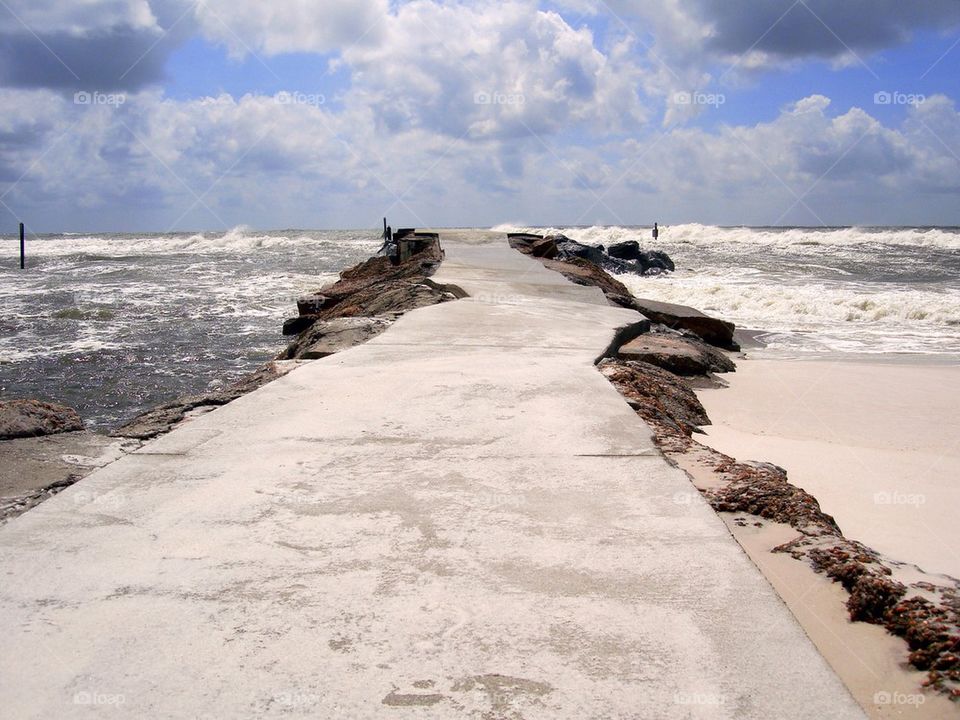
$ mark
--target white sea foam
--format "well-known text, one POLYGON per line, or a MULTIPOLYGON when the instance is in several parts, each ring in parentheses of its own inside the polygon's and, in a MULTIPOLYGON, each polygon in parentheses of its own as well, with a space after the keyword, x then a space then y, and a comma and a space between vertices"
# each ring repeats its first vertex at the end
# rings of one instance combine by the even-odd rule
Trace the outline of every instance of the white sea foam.
MULTIPOLYGON (((732 243, 749 245, 798 246, 836 245, 841 246, 876 244, 960 249, 960 233, 955 229, 929 228, 881 228, 859 227, 833 228, 772 228, 720 227, 692 223, 669 226, 660 225, 660 241, 667 243, 690 243, 696 245, 728 245, 732 243)), ((607 245, 625 240, 637 240, 650 243, 650 228, 634 228, 614 226, 597 226, 582 228, 538 228, 504 224, 492 228, 499 232, 530 232, 546 234, 559 232, 575 240, 586 243, 607 245)))
MULTIPOLYGON (((187 254, 209 255, 250 253, 260 250, 305 248, 314 253, 331 239, 295 231, 261 233, 242 225, 225 232, 196 233, 192 235, 178 234, 150 235, 62 235, 54 237, 27 239, 27 258, 57 258, 80 255, 111 258, 148 255, 187 254)), ((370 244, 370 240, 361 233, 339 233, 335 239, 336 245, 370 244)), ((13 243, 0 243, 0 257, 19 255, 19 246, 13 243)))
POLYGON ((638 240, 645 248, 665 249, 678 263, 678 272, 655 278, 626 275, 618 277, 639 297, 684 304, 735 322, 740 327, 767 332, 774 347, 794 351, 960 353, 960 279, 949 269, 957 264, 952 248, 960 248, 960 234, 951 230, 871 229, 785 229, 718 228, 692 224, 662 228, 659 240, 655 244, 648 230, 622 227, 550 228, 497 227, 497 231, 559 232, 583 243, 608 245, 627 239, 638 240))

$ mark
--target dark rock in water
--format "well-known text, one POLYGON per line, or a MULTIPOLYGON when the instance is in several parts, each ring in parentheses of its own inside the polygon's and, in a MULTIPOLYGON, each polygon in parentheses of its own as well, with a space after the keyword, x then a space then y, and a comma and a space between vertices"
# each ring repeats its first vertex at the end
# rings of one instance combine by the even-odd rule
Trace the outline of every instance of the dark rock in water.
POLYGON ((560 273, 576 284, 599 287, 607 295, 630 296, 629 290, 620 282, 611 276, 603 269, 595 264, 581 258, 574 258, 567 260, 542 260, 544 266, 560 273))
POLYGON ((602 266, 609 258, 601 248, 583 244, 560 235, 548 236, 548 238, 554 241, 558 249, 557 257, 561 259, 580 258, 587 260, 597 265, 602 266))
POLYGON ((688 436, 699 427, 710 424, 709 418, 693 390, 683 379, 668 371, 644 362, 605 359, 598 366, 600 370, 613 384, 645 421, 688 436))
POLYGON ((319 321, 315 323, 298 337, 277 359, 283 360, 292 359, 318 359, 366 342, 388 328, 392 323, 393 318, 373 317, 345 317, 331 320, 319 321))
POLYGON ((675 271, 675 264, 669 256, 665 252, 656 250, 645 252, 646 260, 646 264, 650 266, 659 266, 666 270, 675 271))
POLYGON ((301 316, 314 315, 318 314, 324 309, 332 306, 336 304, 336 300, 319 293, 315 293, 302 296, 297 300, 298 311, 301 316))
POLYGON ((83 430, 83 423, 79 415, 74 409, 60 405, 35 400, 19 399, 20 400, 0 401, 0 440, 29 437, 34 437, 83 430))
POLYGON ((636 310, 654 322, 675 330, 688 330, 709 344, 728 350, 739 351, 740 347, 733 338, 735 327, 733 323, 708 316, 698 310, 680 305, 636 298, 627 293, 611 293, 607 298, 618 305, 636 310))
POLYGON ((679 375, 703 375, 713 372, 730 372, 736 370, 735 363, 721 351, 705 343, 680 336, 661 333, 646 333, 619 347, 615 353, 619 359, 646 362, 679 375))
POLYGON ((284 336, 297 335, 307 329, 319 319, 319 316, 315 314, 301 315, 297 317, 288 319, 283 323, 282 333, 284 336))
POLYGON ((641 256, 640 244, 636 241, 624 241, 611 245, 606 251, 611 257, 623 260, 638 260, 641 256))

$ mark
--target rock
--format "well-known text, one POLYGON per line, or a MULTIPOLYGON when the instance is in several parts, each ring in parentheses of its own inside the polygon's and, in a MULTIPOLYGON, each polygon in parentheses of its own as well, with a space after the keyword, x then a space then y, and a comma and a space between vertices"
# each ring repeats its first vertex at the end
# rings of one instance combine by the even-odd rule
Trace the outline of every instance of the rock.
POLYGON ((381 317, 346 317, 316 322, 302 334, 277 359, 314 359, 321 358, 363 343, 381 333, 391 325, 393 319, 381 317))
POLYGON ((17 399, 19 400, 0 401, 0 440, 48 435, 83 430, 83 423, 78 413, 73 409, 61 405, 29 399, 17 399))
POLYGON ((607 253, 612 257, 624 260, 638 260, 641 256, 640 244, 636 241, 623 241, 612 245, 607 249, 607 253))
POLYGON ((317 314, 309 314, 307 315, 301 315, 297 317, 288 319, 283 323, 282 334, 285 336, 298 335, 308 328, 320 318, 317 314))
POLYGON ((629 293, 614 293, 607 298, 620 306, 636 310, 654 322, 675 330, 688 330, 711 345, 733 351, 739 351, 740 347, 733 338, 735 324, 711 317, 695 309, 680 305, 632 297, 629 293))
POLYGON ((646 265, 651 267, 658 266, 670 271, 675 271, 675 264, 669 256, 664 252, 656 250, 645 252, 646 265))
POLYGON ((532 254, 533 247, 533 243, 545 239, 542 235, 526 233, 508 233, 508 242, 511 247, 525 254, 532 254))
POLYGON ((679 375, 703 375, 713 372, 730 372, 736 369, 732 360, 721 351, 702 342, 676 335, 669 335, 661 333, 646 333, 619 347, 616 351, 616 355, 619 359, 646 362, 679 375))
POLYGON ((391 281, 407 280, 418 281, 428 276, 435 270, 443 256, 438 242, 433 242, 406 261, 395 265, 391 262, 390 258, 381 256, 371 258, 341 272, 339 281, 322 287, 317 294, 329 298, 330 302, 315 313, 300 313, 303 314, 319 314, 325 317, 336 316, 336 312, 330 312, 345 299, 365 289, 391 281))
POLYGON ((147 411, 111 432, 111 436, 140 439, 150 439, 170 431, 186 418, 187 414, 199 409, 212 409, 226 404, 284 375, 295 367, 296 363, 284 363, 270 362, 255 371, 244 376, 223 388, 199 395, 187 396, 147 411))
POLYGON ((402 313, 415 309, 445 302, 456 298, 452 293, 446 292, 423 282, 415 282, 404 280, 391 280, 386 282, 370 284, 359 289, 345 297, 334 306, 320 313, 319 318, 325 320, 341 317, 370 316, 379 316, 402 313))
POLYGON ((559 251, 556 243, 554 239, 547 237, 533 242, 531 246, 531 253, 534 257, 541 258, 555 258, 559 251))
POLYGON ((302 316, 315 315, 319 313, 324 309, 333 306, 338 301, 320 293, 315 293, 302 296, 297 300, 298 313, 302 316))
POLYGON ((583 244, 560 235, 556 235, 545 238, 553 241, 558 249, 557 257, 561 259, 582 258, 600 266, 609 258, 602 248, 583 244))
POLYGON ((568 260, 556 260, 542 259, 544 266, 560 273, 576 284, 599 287, 607 295, 630 297, 630 291, 620 282, 594 263, 580 258, 573 258, 568 260))
POLYGON ((688 436, 699 427, 710 424, 707 414, 690 386, 681 378, 667 371, 647 363, 612 359, 605 359, 597 366, 645 421, 659 427, 688 436))

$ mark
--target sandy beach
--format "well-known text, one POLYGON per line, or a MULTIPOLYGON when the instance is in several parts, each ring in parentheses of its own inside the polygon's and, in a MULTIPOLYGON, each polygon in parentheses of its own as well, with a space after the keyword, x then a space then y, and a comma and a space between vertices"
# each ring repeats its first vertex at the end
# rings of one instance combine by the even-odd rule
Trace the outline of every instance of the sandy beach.
POLYGON ((698 440, 740 460, 770 461, 787 469, 792 483, 816 496, 825 512, 834 516, 846 537, 860 541, 892 559, 917 565, 927 572, 960 577, 960 530, 956 522, 956 509, 960 504, 960 417, 956 409, 960 400, 960 363, 944 361, 798 360, 766 359, 752 354, 738 361, 737 372, 725 376, 730 388, 698 392, 713 423, 698 440))
MULTIPOLYGON (((723 376, 730 387, 697 391, 713 423, 697 441, 740 460, 773 462, 787 469, 791 483, 811 493, 836 520, 847 538, 862 542, 887 557, 897 579, 908 584, 960 575, 960 535, 954 519, 960 496, 957 480, 960 467, 960 424, 955 409, 960 396, 960 365, 947 359, 775 359, 750 352, 739 359, 737 372, 723 376)), ((958 707, 941 696, 920 689, 925 676, 907 664, 907 644, 879 627, 848 621, 845 590, 808 566, 772 549, 796 536, 796 531, 779 523, 739 523, 735 513, 720 513, 733 534, 773 586, 870 717, 940 718, 956 715, 958 707)), ((716 482, 713 474, 696 461, 695 455, 678 459, 698 486, 705 489, 716 482)))

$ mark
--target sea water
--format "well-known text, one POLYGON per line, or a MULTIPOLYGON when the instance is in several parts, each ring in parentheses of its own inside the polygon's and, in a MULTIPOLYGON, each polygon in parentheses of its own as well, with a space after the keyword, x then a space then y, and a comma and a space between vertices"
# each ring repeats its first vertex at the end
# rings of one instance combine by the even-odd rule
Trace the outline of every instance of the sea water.
POLYGON ((27 269, 19 270, 19 238, 7 235, 0 239, 0 398, 39 398, 75 407, 90 427, 112 427, 146 409, 184 395, 208 390, 257 368, 286 345, 281 330, 284 318, 296 315, 296 296, 335 279, 338 271, 370 256, 381 245, 378 231, 315 231, 287 230, 264 232, 238 228, 226 232, 154 234, 45 235, 27 238, 27 269))
MULTIPOLYGON (((185 394, 205 391, 253 370, 286 345, 280 331, 284 319, 296 313, 295 297, 334 279, 340 270, 372 255, 380 245, 379 231, 264 231, 236 228, 227 232, 154 234, 47 235, 27 238, 27 270, 18 270, 18 238, 0 235, 0 398, 36 397, 75 406, 90 426, 112 427, 144 410, 185 394)), ((690 224, 663 227, 655 243, 648 227, 498 228, 563 233, 582 242, 607 245, 634 238, 645 248, 665 250, 677 263, 677 271, 657 277, 619 276, 637 296, 691 305, 759 334, 769 353, 804 356, 818 353, 960 355, 960 228, 723 228, 690 224)))
POLYGON ((676 272, 655 277, 617 276, 639 297, 688 305, 735 323, 740 328, 751 330, 766 347, 766 354, 801 357, 822 354, 887 354, 960 355, 960 228, 849 227, 785 228, 720 227, 686 224, 660 227, 659 240, 652 240, 650 228, 622 227, 525 228, 502 226, 498 229, 548 233, 559 232, 583 243, 606 246, 625 240, 637 240, 643 248, 665 250, 677 264, 676 272))

